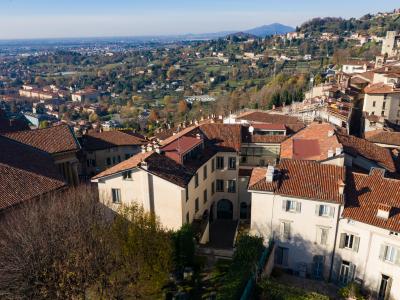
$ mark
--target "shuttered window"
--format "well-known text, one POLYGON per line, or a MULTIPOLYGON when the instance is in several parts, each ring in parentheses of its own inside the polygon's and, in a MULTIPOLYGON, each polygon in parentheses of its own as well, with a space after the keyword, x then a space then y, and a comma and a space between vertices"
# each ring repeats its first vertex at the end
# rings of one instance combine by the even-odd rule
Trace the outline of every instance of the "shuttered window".
POLYGON ((282 210, 286 211, 287 212, 300 213, 301 211, 301 202, 292 200, 283 200, 282 203, 282 210))
POLYGON ((335 212, 335 208, 329 205, 323 205, 317 204, 315 210, 315 214, 320 217, 334 217, 335 212))
POLYGON ((352 234, 344 233, 343 232, 340 236, 340 239, 339 248, 344 249, 349 249, 355 252, 358 252, 359 248, 360 239, 359 237, 352 234))

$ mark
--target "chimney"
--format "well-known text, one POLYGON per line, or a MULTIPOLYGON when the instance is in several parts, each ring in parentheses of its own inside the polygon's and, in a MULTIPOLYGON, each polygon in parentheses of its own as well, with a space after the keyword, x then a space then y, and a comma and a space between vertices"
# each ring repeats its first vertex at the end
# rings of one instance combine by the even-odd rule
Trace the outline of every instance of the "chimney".
POLYGON ((344 195, 344 190, 346 185, 343 180, 339 180, 338 184, 339 186, 339 195, 344 195))
POLYGON ((378 203, 377 217, 380 218, 387 220, 389 219, 391 210, 392 207, 386 204, 378 203))
POLYGON ((148 170, 148 166, 147 162, 143 161, 141 161, 140 166, 142 169, 147 170, 148 170))
POLYGON ((328 152, 327 156, 329 157, 327 158, 332 158, 334 156, 334 152, 333 149, 329 149, 328 152))
POLYGON ((142 153, 146 153, 146 148, 143 144, 141 147, 141 151, 142 153))
POLYGON ((343 151, 344 150, 340 147, 337 147, 336 150, 336 155, 341 155, 343 151))
POLYGON ((154 149, 156 153, 161 154, 161 150, 159 145, 157 143, 155 146, 154 144, 154 149))
POLYGON ((271 165, 269 165, 267 169, 266 176, 266 182, 272 183, 274 179, 275 168, 271 165))

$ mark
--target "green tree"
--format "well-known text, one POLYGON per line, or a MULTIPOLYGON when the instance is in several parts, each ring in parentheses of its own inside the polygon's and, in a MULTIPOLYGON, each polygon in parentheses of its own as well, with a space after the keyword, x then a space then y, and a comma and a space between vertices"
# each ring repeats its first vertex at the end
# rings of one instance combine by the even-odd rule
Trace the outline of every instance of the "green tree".
POLYGON ((193 266, 194 262, 195 246, 194 238, 194 234, 192 228, 189 224, 184 224, 180 230, 176 232, 172 235, 172 239, 174 244, 174 250, 173 255, 175 267, 179 269, 189 266, 193 266))

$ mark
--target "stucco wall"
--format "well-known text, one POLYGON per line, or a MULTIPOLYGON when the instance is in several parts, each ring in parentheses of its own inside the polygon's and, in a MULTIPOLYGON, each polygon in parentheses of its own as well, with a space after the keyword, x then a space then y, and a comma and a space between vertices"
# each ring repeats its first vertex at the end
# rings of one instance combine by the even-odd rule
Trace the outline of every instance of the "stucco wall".
POLYGON ((322 202, 282 196, 263 193, 253 192, 251 212, 252 216, 251 223, 251 229, 252 233, 260 235, 266 240, 272 237, 277 241, 277 247, 285 247, 289 249, 288 262, 288 268, 295 270, 298 268, 299 264, 303 263, 307 265, 307 270, 310 274, 312 269, 313 257, 316 255, 324 256, 324 277, 328 278, 331 262, 331 256, 334 248, 337 220, 339 212, 339 204, 322 202), (301 212, 297 213, 287 212, 282 209, 282 200, 294 200, 301 203, 301 212), (316 206, 326 204, 332 206, 335 210, 334 215, 329 217, 321 217, 316 215, 316 206), (291 222, 291 236, 290 240, 284 240, 281 235, 281 222, 291 222), (329 229, 326 245, 321 245, 317 240, 317 233, 320 227, 329 229))

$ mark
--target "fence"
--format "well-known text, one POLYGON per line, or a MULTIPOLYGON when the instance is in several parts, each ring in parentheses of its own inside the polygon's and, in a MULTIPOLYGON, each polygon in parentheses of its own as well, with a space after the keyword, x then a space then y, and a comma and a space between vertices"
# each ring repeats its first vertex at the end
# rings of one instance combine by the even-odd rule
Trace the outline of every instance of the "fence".
POLYGON ((250 300, 252 295, 256 281, 256 280, 260 278, 262 274, 268 275, 269 277, 270 273, 270 269, 271 264, 269 259, 273 253, 274 249, 274 242, 271 240, 269 243, 268 247, 266 247, 261 256, 257 265, 256 271, 254 273, 249 279, 244 290, 240 299, 241 300, 250 300), (264 269, 267 269, 265 273, 264 269))

